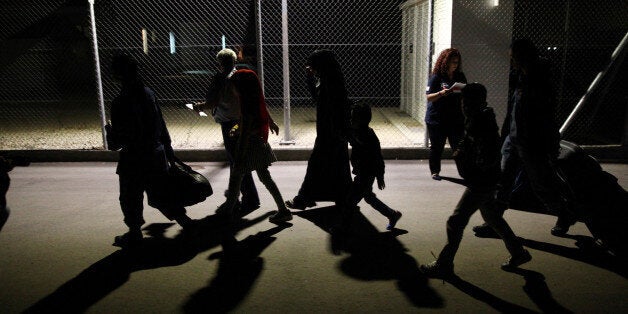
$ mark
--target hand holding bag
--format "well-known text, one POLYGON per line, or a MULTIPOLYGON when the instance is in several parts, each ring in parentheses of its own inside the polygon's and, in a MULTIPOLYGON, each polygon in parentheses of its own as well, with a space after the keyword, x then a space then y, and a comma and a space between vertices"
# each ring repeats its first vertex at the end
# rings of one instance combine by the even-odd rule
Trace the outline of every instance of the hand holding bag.
POLYGON ((213 190, 208 180, 202 175, 175 157, 171 163, 167 174, 156 178, 147 192, 149 205, 156 208, 179 207, 191 206, 201 202, 213 194, 213 190))

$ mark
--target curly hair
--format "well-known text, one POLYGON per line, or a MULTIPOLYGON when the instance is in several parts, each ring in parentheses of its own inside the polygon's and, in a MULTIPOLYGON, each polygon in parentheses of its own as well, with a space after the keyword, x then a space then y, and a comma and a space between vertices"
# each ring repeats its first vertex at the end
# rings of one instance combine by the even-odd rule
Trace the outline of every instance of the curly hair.
POLYGON ((455 71, 456 72, 462 72, 462 60, 461 55, 458 49, 454 48, 449 48, 442 51, 437 59, 433 69, 432 74, 438 74, 444 76, 448 75, 448 66, 450 62, 454 57, 458 57, 459 61, 459 64, 455 71))

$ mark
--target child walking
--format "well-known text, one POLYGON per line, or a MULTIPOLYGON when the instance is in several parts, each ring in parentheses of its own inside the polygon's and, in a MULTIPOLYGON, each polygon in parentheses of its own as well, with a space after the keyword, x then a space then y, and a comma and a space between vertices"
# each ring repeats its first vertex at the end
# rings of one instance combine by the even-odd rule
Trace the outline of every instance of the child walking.
POLYGON ((347 215, 354 211, 357 207, 357 204, 363 199, 376 210, 389 219, 386 229, 390 230, 394 228, 397 222, 401 218, 402 213, 389 207, 376 197, 372 190, 372 187, 376 179, 379 190, 383 190, 385 187, 384 175, 385 171, 385 166, 381 150, 380 143, 373 129, 369 127, 372 116, 371 109, 367 104, 361 103, 356 103, 351 110, 351 129, 349 141, 352 148, 351 159, 352 171, 355 176, 350 188, 344 215, 343 219, 347 219, 347 215))
POLYGON ((420 266, 420 270, 428 277, 447 277, 453 275, 453 261, 462 238, 464 229, 468 223, 471 216, 479 209, 484 220, 499 234, 511 255, 510 259, 501 266, 505 269, 516 267, 531 260, 530 254, 524 248, 500 213, 496 211, 494 198, 497 184, 500 174, 500 150, 498 130, 493 110, 486 103, 486 88, 478 83, 466 84, 462 91, 462 109, 465 116, 465 135, 454 156, 460 174, 465 180, 467 187, 453 213, 447 220, 447 243, 436 260, 432 263, 420 266))

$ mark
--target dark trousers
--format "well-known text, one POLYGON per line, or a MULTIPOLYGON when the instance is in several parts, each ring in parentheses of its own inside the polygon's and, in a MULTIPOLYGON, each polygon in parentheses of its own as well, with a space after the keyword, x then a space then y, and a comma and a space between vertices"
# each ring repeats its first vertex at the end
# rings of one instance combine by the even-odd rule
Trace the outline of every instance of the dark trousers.
POLYGON ((447 224, 447 243, 442 250, 438 258, 439 263, 446 264, 452 264, 456 253, 458 249, 463 236, 463 232, 468 223, 471 216, 479 209, 483 218, 500 236, 503 240, 507 249, 511 255, 517 255, 523 252, 523 247, 507 223, 503 218, 500 212, 496 210, 494 197, 495 193, 495 189, 482 189, 466 188, 453 213, 448 219, 447 224))
POLYGON ((464 130, 462 125, 458 126, 452 126, 440 124, 427 124, 427 126, 430 142, 429 165, 431 173, 440 173, 441 169, 441 160, 446 140, 448 140, 452 150, 455 150, 460 141, 464 135, 464 130))
POLYGON ((389 207, 376 197, 376 194, 372 192, 372 187, 375 180, 375 176, 366 176, 356 175, 351 185, 347 199, 348 210, 352 210, 363 199, 376 210, 385 217, 391 217, 395 211, 389 207))
POLYGON ((502 147, 502 159, 501 164, 502 172, 502 176, 499 184, 496 198, 498 202, 498 208, 502 213, 507 207, 517 175, 522 171, 526 176, 534 193, 536 194, 549 212, 558 215, 569 215, 567 201, 569 199, 570 189, 568 184, 561 176, 555 165, 554 159, 548 153, 536 152, 512 143, 508 136, 502 147))
POLYGON ((8 173, 4 171, 0 170, 0 209, 4 209, 6 206, 6 194, 8 190, 10 183, 10 179, 8 173))
MULTIPOLYGON (((242 194, 242 201, 243 207, 250 206, 256 206, 260 204, 259 197, 251 172, 247 172, 243 174, 240 190, 242 194)), ((238 121, 227 122, 221 123, 222 134, 226 152, 230 165, 230 170, 232 173, 233 168, 235 153, 238 137, 233 137, 229 136, 229 132, 238 121)))
MULTIPOLYGON (((140 175, 120 174, 119 179, 120 193, 119 200, 124 217, 124 221, 127 226, 132 229, 139 229, 145 222, 143 218, 143 202, 144 192, 148 190, 151 180, 151 176, 140 175)), ((170 220, 174 219, 178 216, 184 215, 186 211, 184 207, 179 207, 175 208, 156 208, 170 220)))

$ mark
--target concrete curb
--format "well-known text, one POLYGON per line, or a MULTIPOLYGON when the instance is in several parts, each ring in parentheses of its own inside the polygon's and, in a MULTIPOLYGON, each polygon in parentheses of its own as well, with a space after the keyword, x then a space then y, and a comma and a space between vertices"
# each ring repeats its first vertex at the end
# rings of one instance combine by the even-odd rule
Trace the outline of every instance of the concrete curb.
MULTIPOLYGON (((1 156, 21 156, 27 158, 33 162, 81 162, 94 161, 113 162, 118 160, 118 152, 99 150, 5 150, 0 152, 1 156)), ((618 146, 583 146, 584 150, 601 162, 614 163, 628 163, 628 147, 618 146)), ((222 149, 217 150, 176 150, 177 156, 184 161, 201 162, 206 161, 226 161, 226 152, 222 149)), ((428 159, 429 155, 429 148, 383 148, 382 152, 385 159, 390 160, 396 159, 401 160, 428 159)), ((301 149, 279 148, 273 150, 279 161, 301 161, 308 160, 311 153, 311 149, 301 149)), ((451 159, 451 149, 446 149, 443 156, 444 159, 451 159)))

